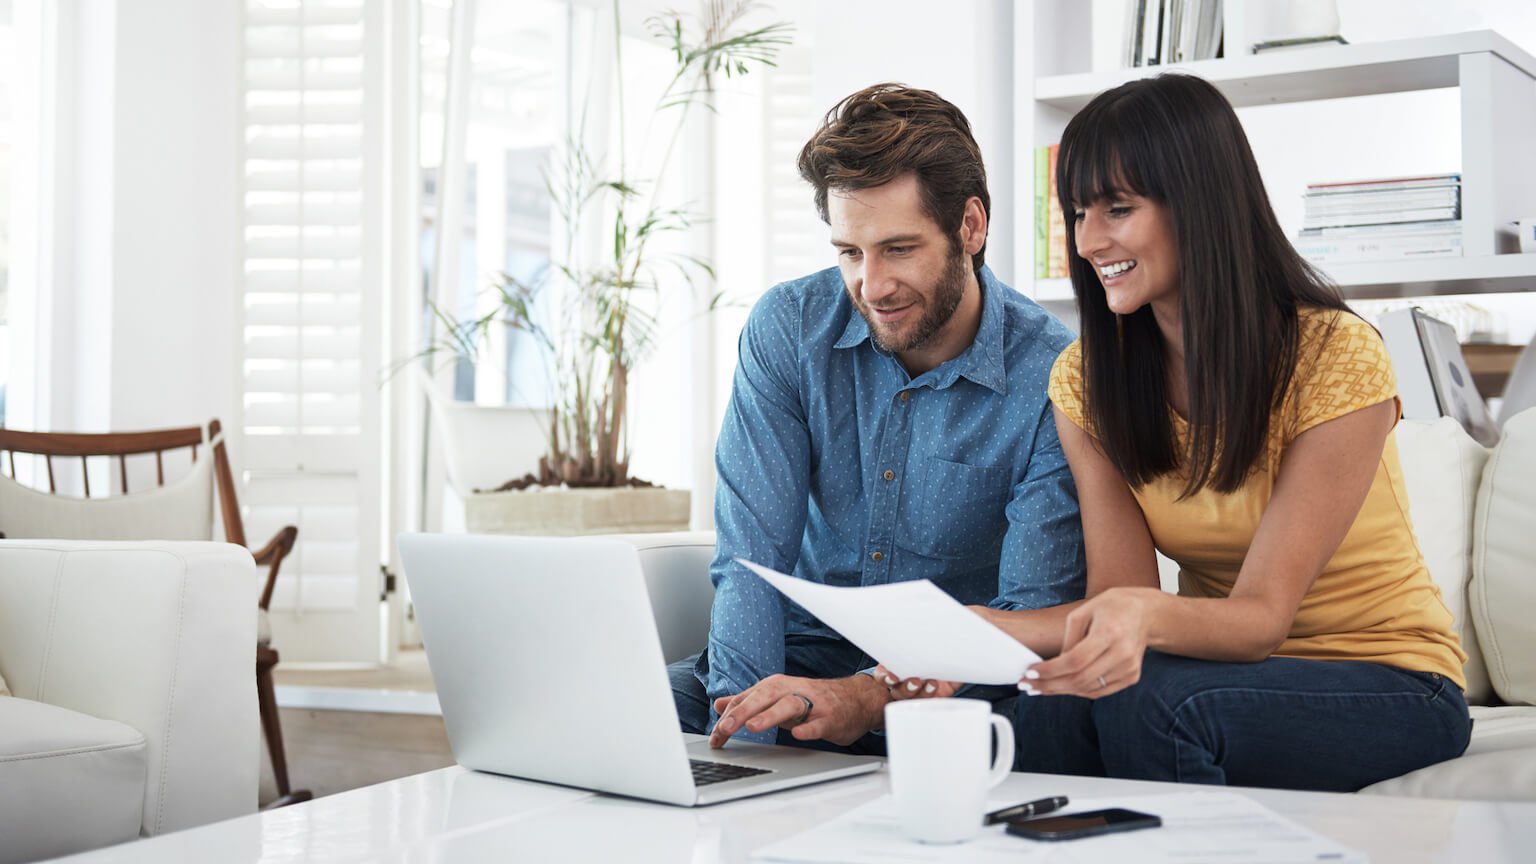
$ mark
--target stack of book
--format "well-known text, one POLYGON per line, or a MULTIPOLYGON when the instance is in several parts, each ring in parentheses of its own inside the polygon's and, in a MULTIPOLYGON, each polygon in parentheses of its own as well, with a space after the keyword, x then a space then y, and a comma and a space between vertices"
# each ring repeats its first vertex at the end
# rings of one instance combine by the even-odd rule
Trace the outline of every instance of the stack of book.
POLYGON ((1058 202, 1056 176, 1058 145, 1035 148, 1034 157, 1035 181, 1035 279, 1068 278, 1065 219, 1058 202))
POLYGON ((1126 0, 1126 17, 1123 62, 1128 67, 1160 65, 1221 57, 1223 26, 1223 0, 1126 0))
POLYGON ((1428 176, 1309 185, 1304 197, 1304 221, 1296 245, 1299 253, 1308 260, 1320 264, 1413 258, 1462 256, 1461 181, 1459 173, 1428 176))

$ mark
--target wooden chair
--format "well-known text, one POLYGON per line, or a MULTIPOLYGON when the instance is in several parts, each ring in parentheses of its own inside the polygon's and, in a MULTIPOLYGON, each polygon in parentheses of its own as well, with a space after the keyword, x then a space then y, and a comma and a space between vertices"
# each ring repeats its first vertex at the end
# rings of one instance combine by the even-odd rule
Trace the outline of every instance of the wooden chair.
MULTIPOLYGON (((219 420, 213 419, 205 431, 197 426, 140 432, 93 434, 25 432, 0 428, 0 452, 8 456, 9 478, 16 479, 16 453, 43 456, 47 467, 48 493, 57 494, 55 460, 79 460, 84 496, 90 498, 89 458, 99 457, 115 458, 121 496, 128 496, 128 456, 154 453, 157 486, 166 487, 164 453, 190 447, 192 463, 196 464, 200 447, 212 443, 214 486, 227 542, 249 548, 219 420)), ((309 800, 312 796, 308 790, 291 790, 277 706, 275 701, 272 672, 280 657, 271 645, 265 619, 281 564, 294 548, 298 529, 292 525, 283 527, 263 547, 252 552, 257 566, 268 568, 258 604, 261 621, 256 649, 256 674, 260 717, 279 796, 268 808, 309 800)), ((61 528, 50 536, 80 539, 170 539, 154 537, 82 538, 61 528)))

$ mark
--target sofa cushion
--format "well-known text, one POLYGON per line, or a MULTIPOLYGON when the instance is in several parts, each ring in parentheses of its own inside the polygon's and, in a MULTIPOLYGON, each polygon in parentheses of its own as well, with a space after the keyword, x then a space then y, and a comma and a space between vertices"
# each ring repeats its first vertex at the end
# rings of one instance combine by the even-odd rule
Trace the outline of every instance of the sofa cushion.
POLYGON ((709 571, 715 552, 714 534, 710 532, 660 532, 647 534, 615 535, 634 544, 637 548, 661 642, 665 660, 669 663, 686 658, 706 648, 714 592, 709 571))
POLYGON ((1397 425, 1396 434, 1412 523, 1423 559, 1442 594, 1443 601, 1454 617, 1455 629, 1468 658, 1464 668, 1467 684, 1466 699, 1471 704, 1487 704, 1492 693, 1483 655, 1468 606, 1468 586, 1472 573, 1471 567, 1473 515, 1488 451, 1469 436, 1456 420, 1444 417, 1431 421, 1404 420, 1397 425))
POLYGON ((1474 526, 1473 579, 1469 599, 1494 690, 1507 703, 1536 704, 1536 580, 1536 409, 1530 409, 1509 419, 1503 429, 1503 436, 1486 465, 1474 526))
POLYGON ((48 858, 135 839, 140 835, 148 762, 146 738, 133 727, 36 701, 14 697, 0 700, 0 838, 0 864, 48 858))
POLYGON ((1463 756, 1365 787, 1362 792, 1371 794, 1475 800, 1505 800, 1536 801, 1536 708, 1528 706, 1472 707, 1474 723, 1472 741, 1463 756))

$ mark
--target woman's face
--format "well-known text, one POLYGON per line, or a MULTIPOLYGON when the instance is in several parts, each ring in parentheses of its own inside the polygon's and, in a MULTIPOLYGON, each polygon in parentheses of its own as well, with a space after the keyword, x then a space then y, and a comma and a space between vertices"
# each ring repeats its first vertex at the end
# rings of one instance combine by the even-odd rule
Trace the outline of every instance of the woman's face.
POLYGON ((1116 193, 1106 199, 1087 205, 1077 205, 1075 215, 1075 237, 1078 254, 1093 266, 1103 286, 1110 310, 1120 315, 1129 314, 1148 304, 1176 306, 1178 287, 1178 252, 1174 226, 1167 208, 1147 198, 1129 193, 1116 193))

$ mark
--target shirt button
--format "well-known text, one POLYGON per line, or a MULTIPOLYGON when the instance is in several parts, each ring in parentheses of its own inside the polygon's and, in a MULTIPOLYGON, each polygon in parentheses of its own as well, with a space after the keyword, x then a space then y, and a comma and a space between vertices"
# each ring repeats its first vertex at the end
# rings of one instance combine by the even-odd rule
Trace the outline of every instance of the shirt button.
POLYGON ((904 403, 908 401, 910 397, 909 391, 902 391, 899 395, 900 401, 904 403))
POLYGON ((871 555, 871 559, 876 562, 882 561, 884 557, 883 553, 880 551, 874 551, 871 555))
POLYGON ((894 470, 886 469, 882 475, 884 480, 889 481, 893 480, 895 475, 894 470))

